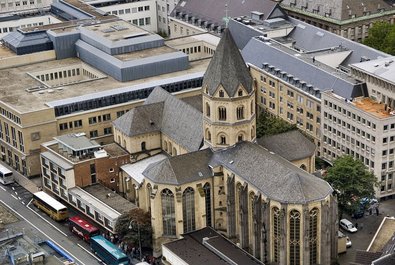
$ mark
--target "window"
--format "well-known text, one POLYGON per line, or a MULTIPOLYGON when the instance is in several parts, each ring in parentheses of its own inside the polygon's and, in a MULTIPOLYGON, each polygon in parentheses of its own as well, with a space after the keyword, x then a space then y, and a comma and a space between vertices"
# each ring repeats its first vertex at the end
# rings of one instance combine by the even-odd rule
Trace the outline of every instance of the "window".
POLYGON ((163 224, 162 222, 163 228, 163 235, 167 235, 174 236, 176 235, 175 211, 174 202, 174 194, 168 189, 164 189, 161 193, 162 214, 163 224))
POLYGON ((281 232, 281 219, 280 212, 279 208, 275 207, 273 207, 272 210, 272 226, 273 232, 273 261, 275 262, 279 262, 280 258, 280 252, 281 232))
POLYGON ((211 191, 210 184, 208 183, 206 183, 203 187, 204 192, 205 196, 206 221, 206 226, 211 226, 211 191))
POLYGON ((96 130, 92 130, 94 131, 90 131, 90 138, 98 137, 98 131, 96 130))
POLYGON ((62 132, 62 130, 67 130, 68 128, 68 123, 63 123, 59 124, 59 128, 62 132))
POLYGON ((219 120, 224 121, 226 120, 226 108, 224 107, 219 107, 218 110, 219 120))
POLYGON ((106 127, 108 128, 104 128, 104 135, 112 134, 112 127, 106 127))
POLYGON ((240 90, 238 90, 238 96, 243 96, 243 92, 240 88, 240 90))
POLYGON ((87 120, 89 120, 89 124, 93 124, 97 123, 97 117, 91 117, 87 120))
POLYGON ((183 213, 183 228, 184 228, 183 232, 186 233, 192 231, 196 229, 195 222, 195 209, 194 194, 194 190, 190 187, 188 187, 183 193, 182 199, 183 213))
POLYGON ((219 92, 219 97, 224 97, 224 92, 225 91, 221 90, 219 92))
POLYGON ((146 25, 150 25, 151 23, 151 19, 150 21, 151 18, 150 17, 146 17, 145 19, 145 23, 146 25))
POLYGON ((318 263, 317 256, 318 258, 318 247, 319 249, 318 240, 318 217, 319 211, 317 208, 313 208, 309 213, 309 239, 310 259, 310 265, 314 265, 318 263))
POLYGON ((119 111, 116 113, 117 117, 118 118, 122 116, 125 112, 126 111, 121 110, 123 111, 119 111))
POLYGON ((146 150, 146 142, 142 142, 141 145, 141 150, 144 151, 146 150))
POLYGON ((300 264, 300 242, 301 244, 300 235, 300 212, 296 210, 292 210, 289 215, 289 224, 290 228, 289 243, 289 256, 290 264, 296 265, 300 264))
POLYGON ((103 120, 103 121, 107 121, 111 120, 111 114, 106 114, 102 116, 103 120))
POLYGON ((237 108, 237 119, 239 120, 244 119, 244 107, 242 106, 238 107, 237 108))
POLYGON ((74 126, 75 128, 82 127, 82 120, 78 120, 74 121, 74 126))
POLYGON ((243 134, 239 134, 237 140, 239 142, 243 141, 243 134))
POLYGON ((220 144, 222 145, 226 145, 226 136, 222 135, 220 137, 220 144))
POLYGON ((208 102, 206 102, 206 116, 209 117, 210 117, 210 106, 208 102))

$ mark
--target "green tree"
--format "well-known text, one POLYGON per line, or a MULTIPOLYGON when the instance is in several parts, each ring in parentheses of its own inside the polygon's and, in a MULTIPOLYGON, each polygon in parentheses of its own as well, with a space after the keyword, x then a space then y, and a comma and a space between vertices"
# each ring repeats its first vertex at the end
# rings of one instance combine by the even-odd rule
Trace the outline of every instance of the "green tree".
POLYGON ((339 212, 341 217, 343 213, 352 214, 359 206, 359 199, 365 197, 374 198, 375 189, 378 185, 376 178, 360 160, 356 160, 351 156, 346 155, 338 158, 334 161, 333 166, 329 168, 325 180, 328 181, 337 192, 339 212))
POLYGON ((372 27, 369 30, 369 36, 362 43, 366 45, 376 49, 390 54, 395 55, 395 25, 383 21, 379 21, 374 23, 372 27))
POLYGON ((139 245, 139 229, 141 242, 142 247, 152 247, 152 235, 151 218, 150 213, 146 212, 139 208, 135 208, 128 212, 121 215, 117 220, 115 226, 115 231, 118 235, 120 239, 126 243, 131 244, 137 246, 139 245))
POLYGON ((265 111, 263 111, 259 116, 257 120, 257 129, 256 127, 257 133, 257 137, 259 138, 263 136, 266 136, 278 134, 297 129, 296 124, 291 124, 278 117, 273 116, 269 113, 265 111))

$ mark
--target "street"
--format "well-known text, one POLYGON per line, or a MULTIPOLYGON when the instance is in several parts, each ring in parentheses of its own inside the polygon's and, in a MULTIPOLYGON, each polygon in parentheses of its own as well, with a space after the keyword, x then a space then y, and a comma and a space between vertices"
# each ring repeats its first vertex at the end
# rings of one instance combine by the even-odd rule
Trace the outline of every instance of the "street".
POLYGON ((371 216, 366 211, 364 217, 357 219, 353 219, 347 215, 342 218, 346 218, 352 222, 353 224, 358 223, 358 232, 354 233, 350 233, 343 230, 340 230, 350 238, 352 242, 352 247, 347 249, 347 252, 339 255, 339 263, 342 265, 346 265, 355 261, 355 256, 356 250, 366 250, 375 234, 382 221, 385 216, 395 216, 395 200, 393 199, 380 202, 380 213, 378 217, 374 212, 371 216))
POLYGON ((66 224, 59 223, 51 219, 42 212, 38 210, 31 204, 32 194, 20 185, 16 183, 6 186, 0 185, 0 202, 10 210, 17 217, 24 221, 12 228, 18 232, 25 231, 30 236, 42 238, 44 240, 48 239, 56 243, 59 247, 65 251, 79 264, 84 265, 99 264, 98 260, 89 250, 89 245, 84 242, 76 236, 68 231, 66 224))

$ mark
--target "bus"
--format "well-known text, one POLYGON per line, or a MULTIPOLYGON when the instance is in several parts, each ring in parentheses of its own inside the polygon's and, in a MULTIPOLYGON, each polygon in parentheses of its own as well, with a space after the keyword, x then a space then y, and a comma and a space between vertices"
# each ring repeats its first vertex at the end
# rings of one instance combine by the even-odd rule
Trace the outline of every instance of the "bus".
POLYGON ((82 219, 78 216, 74 216, 69 218, 69 230, 74 233, 81 237, 85 241, 89 242, 90 238, 96 235, 99 235, 100 233, 99 229, 88 222, 82 219))
POLYGON ((42 191, 40 191, 33 194, 33 204, 39 209, 43 211, 48 214, 51 218, 57 221, 62 221, 67 219, 68 218, 68 214, 67 207, 62 204, 52 197, 46 193, 42 191))
POLYGON ((91 249, 94 253, 96 255, 106 264, 109 265, 129 265, 129 259, 127 255, 125 254, 117 247, 114 244, 107 240, 102 236, 98 235, 99 236, 95 236, 91 237, 90 244, 91 249))
POLYGON ((0 183, 4 185, 8 185, 9 184, 14 183, 14 177, 12 171, 9 170, 9 169, 2 165, 0 165, 0 183))

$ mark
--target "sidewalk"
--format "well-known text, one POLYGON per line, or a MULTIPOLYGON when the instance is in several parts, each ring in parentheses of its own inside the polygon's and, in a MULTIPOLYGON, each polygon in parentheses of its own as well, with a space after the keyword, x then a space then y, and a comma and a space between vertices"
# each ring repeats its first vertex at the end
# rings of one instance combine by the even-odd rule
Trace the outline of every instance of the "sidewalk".
POLYGON ((37 192, 39 187, 41 186, 41 178, 39 177, 37 177, 33 179, 29 179, 18 172, 11 167, 7 164, 3 162, 1 162, 2 165, 6 167, 13 172, 14 178, 16 182, 30 192, 33 193, 37 192))

